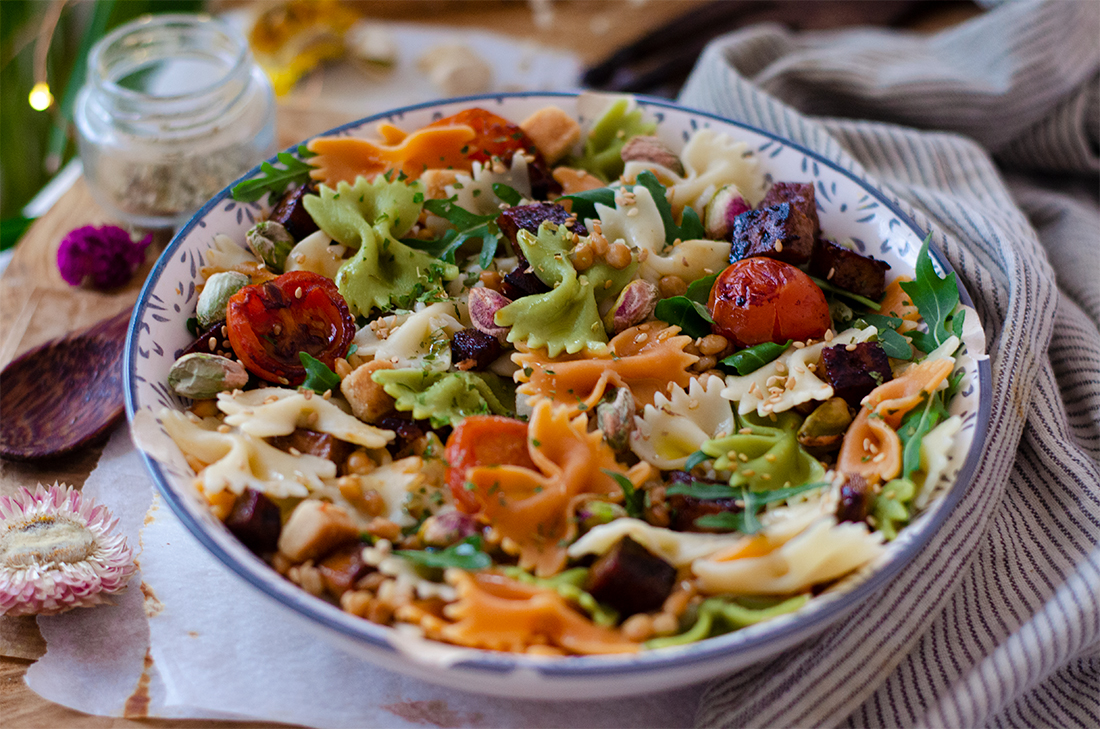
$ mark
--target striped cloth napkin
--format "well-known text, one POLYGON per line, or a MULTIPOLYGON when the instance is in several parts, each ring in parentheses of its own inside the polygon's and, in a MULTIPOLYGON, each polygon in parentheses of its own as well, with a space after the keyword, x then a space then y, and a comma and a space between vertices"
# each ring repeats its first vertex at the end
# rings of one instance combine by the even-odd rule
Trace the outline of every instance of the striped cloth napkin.
POLYGON ((1006 4, 932 37, 875 30, 791 34, 777 26, 754 26, 710 43, 684 88, 679 101, 763 128, 811 149, 876 185, 934 237, 972 295, 985 328, 993 375, 991 432, 975 482, 931 544, 903 572, 841 624, 772 660, 717 681, 706 692, 696 718, 700 726, 741 727, 869 726, 975 727, 980 726, 1100 727, 1100 206, 1100 1, 1057 0, 1006 4))

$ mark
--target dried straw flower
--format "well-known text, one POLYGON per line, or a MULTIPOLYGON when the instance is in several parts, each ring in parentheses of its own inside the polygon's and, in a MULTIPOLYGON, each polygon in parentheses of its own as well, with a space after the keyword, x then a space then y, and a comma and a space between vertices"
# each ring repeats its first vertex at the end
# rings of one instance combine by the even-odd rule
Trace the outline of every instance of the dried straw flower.
POLYGON ((58 265, 62 278, 71 285, 78 286, 88 277, 93 287, 103 289, 115 288, 128 282, 144 261, 146 249, 152 241, 151 233, 139 241, 134 241, 126 231, 116 226, 108 225, 102 227, 86 226, 75 229, 64 238, 58 250, 58 265))
POLYGON ((97 506, 78 491, 56 483, 47 489, 40 484, 33 493, 26 486, 13 496, 0 496, 0 615, 56 614, 77 607, 89 607, 105 602, 105 594, 121 592, 135 571, 133 553, 116 529, 118 520, 113 519, 105 507, 97 506))

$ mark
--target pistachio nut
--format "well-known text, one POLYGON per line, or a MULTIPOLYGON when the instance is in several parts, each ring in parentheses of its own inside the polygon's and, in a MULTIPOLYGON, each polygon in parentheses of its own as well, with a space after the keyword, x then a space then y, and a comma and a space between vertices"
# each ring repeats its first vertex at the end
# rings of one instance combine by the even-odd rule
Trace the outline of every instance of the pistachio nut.
POLYGON ((245 274, 234 271, 222 271, 214 274, 208 279, 199 296, 196 309, 196 314, 200 328, 205 329, 226 318, 226 310, 228 301, 232 295, 251 282, 250 277, 245 274))
POLYGON ((599 403, 596 408, 597 427, 603 432, 604 438, 612 449, 616 451, 623 451, 628 447, 631 433, 633 429, 636 409, 634 398, 628 387, 620 387, 615 390, 615 396, 610 400, 606 400, 599 403))
POLYGON ((717 191, 705 207, 704 214, 704 227, 708 239, 715 240, 729 240, 735 218, 742 213, 753 209, 736 186, 730 183, 722 187, 717 191))
POLYGON ((496 324, 495 319, 495 313, 509 304, 511 300, 491 288, 476 287, 469 290, 468 299, 468 309, 472 325, 476 330, 503 340, 507 335, 510 327, 503 327, 496 324))
POLYGON ((282 273, 288 255, 295 244, 294 238, 281 223, 271 221, 261 221, 252 227, 246 235, 246 241, 249 247, 256 256, 261 259, 268 268, 277 273, 282 273))
POLYGON ((629 283, 621 292, 612 306, 603 317, 603 322, 609 334, 617 334, 646 320, 654 311, 659 295, 657 287, 645 280, 637 279, 629 283))
POLYGON ((192 353, 180 357, 173 365, 168 374, 168 384, 177 394, 194 399, 209 399, 214 397, 220 392, 242 388, 247 384, 248 374, 243 365, 236 361, 217 355, 206 353, 192 353))
POLYGON ((812 453, 823 453, 839 449, 846 431, 852 420, 848 405, 842 398, 834 397, 819 405, 804 421, 797 434, 798 442, 812 453))
POLYGON ((472 516, 456 511, 429 516, 422 524, 418 532, 421 542, 428 547, 447 547, 457 543, 466 538, 477 533, 478 527, 476 520, 472 516))
POLYGON ((658 138, 654 136, 634 136, 623 145, 620 155, 624 163, 634 161, 653 163, 682 176, 685 172, 680 159, 671 149, 658 138))
POLYGON ((576 511, 578 527, 581 531, 587 531, 597 526, 610 523, 616 519, 628 516, 625 508, 620 505, 611 502, 596 500, 584 502, 576 511))

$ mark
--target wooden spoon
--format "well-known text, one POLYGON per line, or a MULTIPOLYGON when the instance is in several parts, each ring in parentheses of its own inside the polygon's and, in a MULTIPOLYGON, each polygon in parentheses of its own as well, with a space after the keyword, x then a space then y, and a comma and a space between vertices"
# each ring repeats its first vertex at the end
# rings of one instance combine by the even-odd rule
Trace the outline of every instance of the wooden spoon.
POLYGON ((131 312, 126 310, 87 329, 47 343, 27 352, 10 363, 0 375, 0 457, 17 460, 30 460, 62 455, 89 443, 106 433, 124 412, 122 359, 131 312))

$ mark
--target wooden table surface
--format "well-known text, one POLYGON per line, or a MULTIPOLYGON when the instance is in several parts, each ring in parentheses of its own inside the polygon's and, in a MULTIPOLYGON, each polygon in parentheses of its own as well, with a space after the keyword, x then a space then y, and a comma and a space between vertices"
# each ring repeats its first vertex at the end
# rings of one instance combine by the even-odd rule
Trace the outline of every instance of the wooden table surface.
MULTIPOLYGON (((93 201, 82 178, 25 234, 0 282, 0 367, 33 347, 92 324, 133 305, 153 261, 152 255, 134 280, 121 290, 105 293, 70 286, 61 279, 56 266, 56 251, 65 234, 78 226, 111 222, 93 201)), ((703 0, 560 0, 551 4, 555 20, 553 33, 537 28, 532 16, 533 3, 493 1, 476 3, 424 0, 416 3, 383 2, 371 4, 372 13, 386 19, 415 20, 445 25, 487 29, 575 52, 585 64, 603 59, 609 52, 699 4, 703 0)), ((44 654, 46 647, 33 618, 0 617, 0 716, 6 729, 34 727, 91 729, 129 727, 227 727, 238 728, 283 726, 271 723, 134 719, 90 716, 47 701, 30 690, 22 679, 29 666, 44 654)), ((103 447, 99 444, 67 457, 36 464, 0 460, 0 494, 9 494, 21 487, 58 481, 80 487, 97 463, 103 447)), ((277 114, 280 149, 305 138, 353 119, 338 109, 280 107, 277 114)), ((976 10, 955 6, 947 7, 920 20, 919 29, 937 29, 973 16, 976 10)), ((165 235, 153 245, 159 252, 168 241, 165 235)), ((214 8, 240 3, 222 2, 214 8)))

